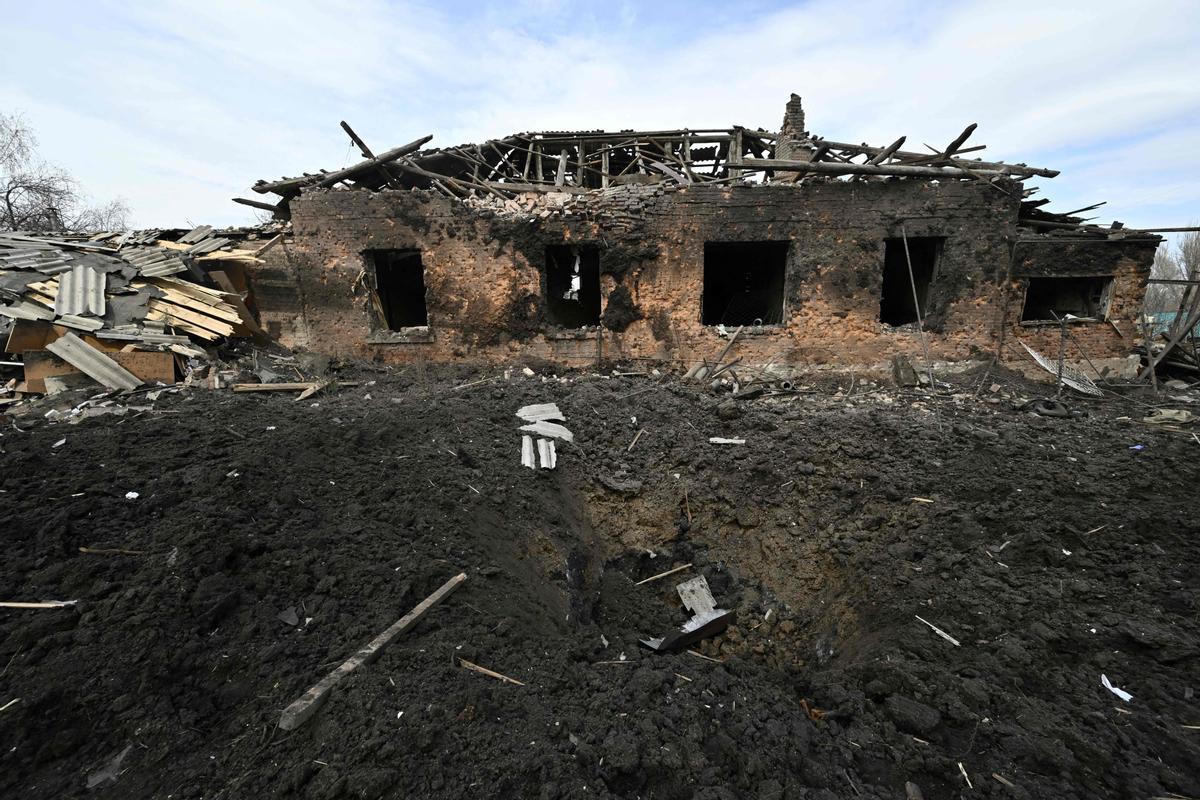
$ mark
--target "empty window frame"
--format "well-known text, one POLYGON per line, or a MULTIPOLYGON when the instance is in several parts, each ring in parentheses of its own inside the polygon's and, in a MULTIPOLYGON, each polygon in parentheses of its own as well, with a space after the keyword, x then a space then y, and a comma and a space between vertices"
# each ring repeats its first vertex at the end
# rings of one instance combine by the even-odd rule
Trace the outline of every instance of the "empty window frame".
POLYGON ((934 280, 937 264, 944 240, 940 237, 907 237, 907 256, 904 238, 890 238, 885 240, 885 253, 880 301, 880 321, 886 325, 898 326, 916 323, 926 315, 930 287, 934 280), (912 268, 910 278, 909 265, 910 259, 912 268))
POLYGON ((788 241, 757 241, 753 242, 707 242, 704 247, 702 325, 732 325, 781 324, 783 319, 786 268, 789 245, 788 241))
POLYGON ((1074 276, 1070 277, 1030 277, 1028 281, 1021 321, 1055 321, 1069 314, 1076 317, 1102 320, 1106 318, 1109 294, 1112 282, 1112 276, 1074 276))
POLYGON ((414 327, 428 326, 423 264, 419 250, 379 250, 366 253, 373 270, 375 288, 371 298, 377 318, 388 330, 399 331, 414 327))
POLYGON ((593 245, 554 245, 546 248, 546 280, 545 284, 547 315, 551 324, 565 328, 579 328, 600 325, 601 308, 599 249, 593 245))

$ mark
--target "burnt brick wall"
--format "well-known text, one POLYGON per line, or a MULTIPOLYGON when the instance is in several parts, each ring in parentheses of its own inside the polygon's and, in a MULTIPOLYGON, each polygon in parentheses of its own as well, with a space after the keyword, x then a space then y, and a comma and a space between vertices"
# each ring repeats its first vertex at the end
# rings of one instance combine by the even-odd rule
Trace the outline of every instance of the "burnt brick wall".
MULTIPOLYGON (((921 346, 913 329, 893 329, 878 322, 885 239, 902 235, 945 237, 928 308, 929 345, 935 359, 958 359, 995 352, 999 331, 1045 348, 1045 331, 1019 326, 1023 281, 1009 278, 1011 242, 1015 239, 1018 201, 1005 192, 976 182, 834 181, 800 185, 656 187, 625 187, 577 198, 544 199, 530 210, 512 202, 493 209, 475 207, 428 192, 314 191, 292 202, 293 232, 286 255, 302 302, 308 347, 329 353, 367 355, 390 361, 428 360, 486 362, 530 355, 575 365, 594 362, 598 348, 596 332, 554 331, 545 318, 543 253, 549 244, 594 243, 600 248, 605 328, 601 345, 604 356, 687 362, 718 353, 726 340, 700 321, 705 241, 789 241, 784 323, 745 335, 737 350, 748 364, 772 359, 778 364, 876 363, 896 354, 918 355, 921 346), (425 340, 371 345, 372 319, 364 250, 419 248, 424 261, 430 334, 425 340)), ((1150 262, 1139 251, 1115 260, 1112 317, 1130 334, 1150 262)), ((1130 344, 1109 324, 1096 324, 1086 334, 1091 357, 1125 354, 1130 344)))
POLYGON ((1142 337, 1138 323, 1158 239, 1126 240, 1095 239, 1080 241, 1051 235, 1040 238, 1039 242, 1018 244, 1014 259, 1013 280, 1009 288, 1007 316, 1010 328, 1021 341, 1048 356, 1057 354, 1062 334, 1058 326, 1020 322, 1028 278, 1055 276, 1113 276, 1105 321, 1071 323, 1067 357, 1077 361, 1125 355, 1142 337))

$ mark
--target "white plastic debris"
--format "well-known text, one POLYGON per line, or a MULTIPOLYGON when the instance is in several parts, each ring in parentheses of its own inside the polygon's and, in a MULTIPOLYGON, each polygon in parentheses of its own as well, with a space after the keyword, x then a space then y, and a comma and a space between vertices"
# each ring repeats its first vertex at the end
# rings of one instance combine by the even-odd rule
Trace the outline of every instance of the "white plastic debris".
POLYGON ((125 499, 130 500, 135 500, 139 498, 140 494, 135 491, 128 491, 125 495, 125 499))
POLYGON ((57 448, 62 446, 66 444, 67 438, 62 438, 53 444, 51 448, 57 448))
POLYGON ((1125 702, 1129 702, 1133 696, 1129 693, 1119 688, 1114 686, 1103 673, 1101 676, 1101 681, 1102 685, 1125 702))
POLYGON ((531 436, 526 435, 522 437, 521 450, 521 465, 532 469, 536 467, 533 440, 531 436))
POLYGON ((745 439, 728 438, 720 437, 710 437, 709 442, 715 444, 723 444, 742 445, 746 443, 745 439))

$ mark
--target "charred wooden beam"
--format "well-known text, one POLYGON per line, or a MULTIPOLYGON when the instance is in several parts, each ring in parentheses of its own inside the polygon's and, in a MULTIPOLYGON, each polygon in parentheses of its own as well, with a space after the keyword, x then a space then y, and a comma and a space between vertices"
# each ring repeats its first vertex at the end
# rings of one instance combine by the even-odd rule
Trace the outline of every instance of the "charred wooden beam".
POLYGON ((261 210, 279 214, 282 210, 280 205, 274 204, 243 198, 232 198, 233 202, 261 210))
MULTIPOLYGON (((974 160, 967 162, 961 159, 949 159, 950 164, 966 163, 973 170, 992 170, 1007 169, 1009 174, 1034 175, 1051 178, 1060 174, 1058 170, 1034 167, 1021 164, 1007 164, 1003 162, 994 162, 974 160)), ((823 145, 833 150, 856 155, 861 154, 871 156, 876 155, 886 149, 877 147, 826 140, 821 139, 813 142, 819 147, 823 145)), ((898 158, 911 159, 928 162, 937 162, 944 155, 940 153, 931 155, 909 151, 896 151, 893 155, 898 158)), ((983 148, 973 148, 956 151, 960 153, 983 148)))
POLYGON ((1022 168, 1005 166, 998 169, 968 169, 957 166, 917 166, 901 164, 870 164, 797 161, 772 159, 746 159, 738 166, 742 169, 810 172, 833 175, 872 175, 908 177, 955 178, 980 177, 990 178, 997 177, 1024 178, 1022 168))
POLYGON ((293 178, 270 182, 260 181, 252 189, 261 194, 274 193, 286 196, 297 194, 302 187, 309 186, 327 187, 377 169, 381 166, 395 161, 418 150, 433 138, 431 134, 383 153, 378 156, 344 169, 333 172, 299 178, 293 178))
POLYGON ((874 155, 868 160, 867 164, 879 164, 884 163, 894 155, 906 141, 906 136, 902 136, 878 153, 874 155))
POLYGON ((957 137, 947 146, 942 155, 946 158, 952 157, 977 128, 977 123, 971 123, 965 128, 961 134, 957 137))

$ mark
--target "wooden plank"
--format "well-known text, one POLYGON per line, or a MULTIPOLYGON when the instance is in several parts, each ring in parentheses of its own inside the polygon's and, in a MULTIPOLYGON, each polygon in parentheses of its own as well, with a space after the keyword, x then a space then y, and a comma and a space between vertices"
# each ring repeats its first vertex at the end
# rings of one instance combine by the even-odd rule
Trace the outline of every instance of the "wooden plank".
POLYGON ((164 290, 164 297, 153 299, 162 302, 168 302, 178 307, 232 324, 240 322, 240 317, 232 304, 223 301, 218 305, 211 305, 203 301, 197 300, 186 295, 169 290, 164 290))
POLYGON ((168 276, 162 276, 146 279, 149 283, 162 289, 177 292, 191 298, 210 305, 218 305, 227 301, 225 293, 204 287, 192 282, 172 278, 168 276))
POLYGON ((460 573, 449 580, 407 614, 380 634, 353 656, 311 688, 300 698, 283 710, 278 726, 285 730, 294 730, 311 718, 325 701, 333 687, 345 677, 361 666, 375 661, 384 648, 396 638, 410 629, 429 611, 441 602, 460 586, 467 578, 466 573, 460 573))
POLYGON ((298 383, 246 383, 234 384, 232 388, 234 392, 263 392, 286 391, 300 391, 318 387, 320 384, 316 382, 300 382, 298 383))
POLYGON ((79 601, 73 600, 68 601, 25 602, 21 601, 0 601, 0 607, 4 608, 27 609, 39 609, 60 608, 74 605, 79 601))
POLYGON ((206 340, 211 342, 222 337, 220 335, 206 329, 170 318, 167 314, 161 311, 151 308, 147 314, 146 319, 152 321, 162 321, 179 330, 206 340))
POLYGON ((166 315, 169 319, 176 319, 207 330, 220 336, 230 336, 234 331, 233 325, 211 316, 193 311, 170 302, 155 298, 149 301, 148 308, 166 315))

